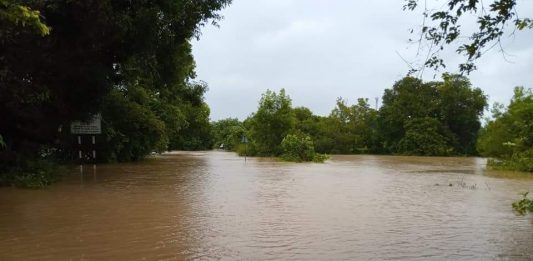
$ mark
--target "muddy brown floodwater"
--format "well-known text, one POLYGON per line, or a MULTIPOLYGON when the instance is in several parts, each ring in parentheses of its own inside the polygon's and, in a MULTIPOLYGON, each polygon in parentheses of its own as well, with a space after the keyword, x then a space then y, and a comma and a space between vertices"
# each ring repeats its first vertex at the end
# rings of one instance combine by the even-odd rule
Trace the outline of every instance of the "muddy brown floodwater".
POLYGON ((94 172, 91 166, 85 166, 83 177, 77 168, 63 181, 43 190, 0 189, 0 260, 340 260, 388 260, 392 259, 435 260, 528 260, 533 258, 533 216, 515 216, 510 204, 520 197, 518 193, 533 189, 533 179, 526 174, 486 171, 484 158, 442 158, 375 156, 334 156, 324 164, 301 164, 278 162, 272 159, 240 158, 230 152, 175 152, 149 159, 140 163, 99 165, 94 172))

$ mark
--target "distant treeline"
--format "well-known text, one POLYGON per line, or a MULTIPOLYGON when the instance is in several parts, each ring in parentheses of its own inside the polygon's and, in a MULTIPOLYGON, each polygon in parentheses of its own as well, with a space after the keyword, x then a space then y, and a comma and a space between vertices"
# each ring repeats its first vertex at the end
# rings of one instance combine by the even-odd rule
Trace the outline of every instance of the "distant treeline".
POLYGON ((501 107, 483 129, 481 119, 483 112, 487 106, 487 98, 479 88, 472 88, 470 81, 464 76, 444 74, 441 81, 423 82, 418 78, 406 77, 396 82, 391 89, 386 89, 383 95, 381 107, 377 110, 370 105, 367 99, 359 98, 356 104, 349 105, 341 97, 337 101, 336 106, 327 117, 315 115, 306 107, 293 108, 289 97, 283 89, 278 93, 269 90, 264 93, 259 103, 258 109, 242 122, 236 119, 225 119, 212 123, 212 130, 215 147, 236 151, 243 155, 245 148, 241 137, 246 136, 249 142, 246 146, 246 154, 261 156, 282 156, 287 153, 284 144, 288 138, 312 145, 313 150, 318 153, 337 154, 391 154, 432 156, 477 155, 496 157, 491 163, 526 171, 532 171, 532 120, 533 109, 531 90, 516 88, 515 95, 506 113, 501 107))

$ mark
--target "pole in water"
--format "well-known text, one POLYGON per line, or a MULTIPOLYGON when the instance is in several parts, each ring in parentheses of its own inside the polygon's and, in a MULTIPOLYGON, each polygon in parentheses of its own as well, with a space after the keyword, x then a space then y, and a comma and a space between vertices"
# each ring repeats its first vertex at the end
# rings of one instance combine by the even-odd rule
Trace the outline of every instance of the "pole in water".
POLYGON ((80 167, 80 180, 83 185, 83 166, 81 163, 79 167, 80 167))
POLYGON ((248 140, 246 136, 244 135, 242 135, 242 137, 241 142, 245 144, 245 163, 247 159, 247 148, 248 140))

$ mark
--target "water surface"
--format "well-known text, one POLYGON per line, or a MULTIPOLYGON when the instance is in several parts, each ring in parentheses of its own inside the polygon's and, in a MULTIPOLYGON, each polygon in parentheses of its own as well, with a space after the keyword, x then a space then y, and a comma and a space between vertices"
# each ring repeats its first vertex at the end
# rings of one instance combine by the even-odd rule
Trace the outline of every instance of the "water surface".
POLYGON ((174 152, 138 163, 91 166, 84 166, 82 176, 78 167, 62 182, 43 190, 0 189, 0 260, 319 260, 391 260, 395 259, 434 260, 528 260, 533 258, 533 217, 516 215, 511 211, 511 203, 520 197, 518 193, 533 189, 533 179, 521 173, 486 171, 484 159, 377 156, 335 156, 324 164, 300 164, 280 162, 272 159, 240 158, 229 152, 174 152))

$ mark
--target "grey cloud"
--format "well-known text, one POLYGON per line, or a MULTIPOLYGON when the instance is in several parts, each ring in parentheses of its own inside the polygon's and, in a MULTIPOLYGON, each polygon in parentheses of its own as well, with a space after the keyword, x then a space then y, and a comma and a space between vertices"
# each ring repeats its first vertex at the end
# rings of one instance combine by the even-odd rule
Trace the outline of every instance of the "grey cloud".
MULTIPOLYGON (((383 90, 405 75, 409 68, 397 54, 415 61, 416 46, 408 45, 409 29, 420 24, 421 18, 417 14, 402 11, 403 1, 384 1, 279 0, 237 0, 223 12, 225 19, 219 22, 220 28, 210 26, 203 28, 200 40, 192 43, 197 65, 198 78, 209 83, 210 89, 206 96, 213 120, 229 117, 236 117, 243 119, 256 109, 261 94, 267 89, 278 90, 285 87, 295 106, 306 106, 319 115, 327 115, 333 108, 337 97, 342 97, 352 103, 359 97, 370 98, 372 105, 375 97, 381 97, 383 90)), ((471 75, 472 85, 481 87, 490 97, 492 101, 506 102, 512 95, 512 88, 517 85, 533 86, 533 76, 530 72, 533 67, 533 50, 530 44, 533 40, 533 30, 518 33, 504 43, 507 52, 513 55, 510 59, 513 63, 506 62, 496 50, 489 52, 480 62, 480 69, 471 75)), ((455 63, 461 60, 452 49, 445 53, 451 71, 456 69, 455 63)), ((518 1, 524 9, 522 16, 533 16, 533 2, 518 1)), ((431 80, 435 72, 425 72, 424 79, 431 80)))

